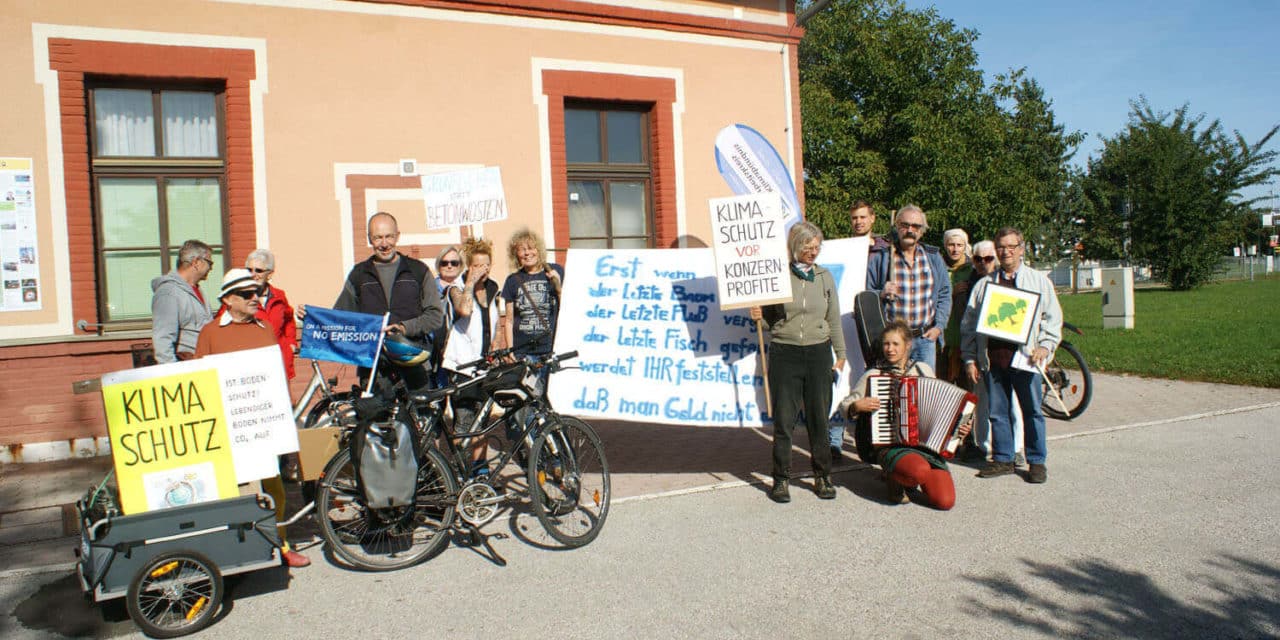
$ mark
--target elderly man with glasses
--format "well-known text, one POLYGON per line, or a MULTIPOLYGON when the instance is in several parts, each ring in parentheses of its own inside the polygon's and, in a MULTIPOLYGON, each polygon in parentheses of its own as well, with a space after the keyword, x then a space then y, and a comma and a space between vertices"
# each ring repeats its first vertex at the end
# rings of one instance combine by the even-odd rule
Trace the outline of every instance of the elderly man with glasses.
POLYGON ((923 363, 936 370, 937 344, 950 317, 952 292, 949 272, 937 247, 922 244, 920 240, 928 228, 925 214, 919 207, 909 204, 898 211, 895 217, 891 243, 888 249, 873 252, 868 265, 866 289, 878 293, 883 300, 886 321, 902 320, 910 327, 912 339, 910 360, 923 363))
POLYGON ((1016 415, 1021 414, 1029 470, 1026 479, 1033 484, 1047 481, 1045 423, 1041 406, 1043 398, 1043 382, 1041 374, 1032 370, 1048 362, 1061 339, 1062 311, 1052 283, 1046 276, 1023 264, 1024 243, 1022 233, 1015 228, 1005 227, 996 232, 994 243, 999 269, 976 282, 962 322, 962 352, 968 377, 975 384, 982 382, 985 386, 988 402, 993 450, 992 460, 978 473, 979 477, 990 478, 1014 473, 1015 444, 1013 431, 1016 415), (985 291, 992 286, 1010 287, 1039 294, 1039 301, 1026 343, 1022 344, 989 337, 976 331, 985 291), (1030 366, 1018 364, 1024 358, 1030 366))
POLYGON ((198 240, 189 240, 184 242, 178 253, 175 270, 152 280, 152 333, 154 353, 157 363, 168 363, 192 358, 201 329, 211 320, 210 310, 199 288, 199 283, 207 278, 214 265, 209 245, 198 240))
MULTIPOLYGON (((219 299, 224 306, 217 317, 201 332, 195 350, 195 357, 266 347, 276 347, 277 343, 274 331, 256 317, 261 307, 261 301, 267 290, 267 285, 255 278, 253 273, 247 269, 238 268, 227 271, 223 278, 219 299)), ((272 498, 275 504, 277 521, 284 521, 286 496, 283 483, 279 476, 261 480, 262 487, 272 498)), ((288 567, 305 567, 311 563, 306 556, 290 549, 284 527, 278 525, 277 529, 283 544, 281 560, 288 567)))

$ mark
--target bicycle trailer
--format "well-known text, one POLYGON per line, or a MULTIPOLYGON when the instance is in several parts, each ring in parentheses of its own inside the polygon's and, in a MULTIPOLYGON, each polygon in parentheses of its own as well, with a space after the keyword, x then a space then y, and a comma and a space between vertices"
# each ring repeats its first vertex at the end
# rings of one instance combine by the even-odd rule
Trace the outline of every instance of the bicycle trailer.
POLYGON ((212 621, 222 603, 223 577, 281 565, 274 509, 268 496, 247 495, 124 516, 95 504, 92 491, 76 503, 82 529, 77 568, 82 590, 96 603, 124 597, 129 615, 144 632, 153 637, 175 637, 199 631, 212 621))

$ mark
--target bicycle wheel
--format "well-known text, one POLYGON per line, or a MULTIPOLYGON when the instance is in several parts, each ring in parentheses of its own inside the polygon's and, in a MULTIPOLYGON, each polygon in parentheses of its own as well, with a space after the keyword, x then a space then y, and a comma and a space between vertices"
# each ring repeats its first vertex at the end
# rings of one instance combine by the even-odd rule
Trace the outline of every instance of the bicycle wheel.
POLYGON ((131 618, 146 635, 158 638, 171 638, 196 632, 211 623, 222 601, 223 593, 222 576, 214 564, 205 556, 195 552, 182 550, 162 553, 145 564, 133 577, 126 593, 126 607, 131 618))
POLYGON ((351 460, 349 450, 342 449, 327 465, 319 487, 316 502, 316 513, 325 542, 338 558, 356 568, 369 571, 387 571, 411 566, 439 553, 448 542, 448 530, 453 521, 457 484, 444 458, 433 448, 419 461, 418 486, 414 507, 371 509, 366 506, 357 485, 355 467, 351 460))
POLYGON ((587 423, 572 417, 548 414, 549 426, 538 438, 531 451, 527 470, 532 508, 540 523, 554 539, 569 547, 578 547, 589 543, 597 536, 607 517, 610 499, 610 477, 606 458, 599 437, 587 423))
POLYGON ((1060 344, 1053 361, 1046 368, 1046 377, 1044 381, 1042 408, 1046 416, 1061 420, 1069 420, 1079 417, 1090 404, 1092 393, 1092 381, 1090 372, 1084 358, 1073 344, 1064 341, 1060 344), (1062 405, 1052 392, 1055 387, 1062 400, 1062 405))

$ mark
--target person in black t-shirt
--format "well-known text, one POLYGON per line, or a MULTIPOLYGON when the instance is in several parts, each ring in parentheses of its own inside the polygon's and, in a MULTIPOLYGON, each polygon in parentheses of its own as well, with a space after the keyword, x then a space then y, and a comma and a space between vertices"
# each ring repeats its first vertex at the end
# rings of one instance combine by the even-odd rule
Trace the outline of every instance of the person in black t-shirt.
POLYGON ((564 270, 561 266, 547 263, 545 245, 538 235, 527 229, 520 229, 512 238, 508 247, 508 255, 513 273, 505 280, 501 295, 508 308, 508 317, 504 327, 506 343, 515 349, 516 356, 544 355, 552 352, 564 270))

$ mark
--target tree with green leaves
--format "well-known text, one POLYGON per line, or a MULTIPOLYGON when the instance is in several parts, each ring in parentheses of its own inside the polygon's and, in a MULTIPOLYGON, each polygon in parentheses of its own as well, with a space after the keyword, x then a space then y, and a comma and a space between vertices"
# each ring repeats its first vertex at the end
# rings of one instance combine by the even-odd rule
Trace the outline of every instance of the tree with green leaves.
POLYGON ((1106 140, 1099 157, 1090 161, 1086 192, 1092 203, 1086 220, 1085 253, 1089 258, 1124 258, 1150 265, 1155 276, 1167 281, 1173 290, 1191 289, 1211 279, 1218 262, 1240 235, 1242 216, 1252 215, 1259 198, 1243 199, 1243 189, 1265 183, 1280 172, 1272 163, 1278 152, 1264 148, 1280 128, 1279 124, 1255 143, 1249 144, 1238 131, 1228 135, 1219 121, 1205 122, 1205 115, 1191 116, 1187 104, 1171 112, 1156 112, 1143 98, 1131 103, 1130 121, 1125 130, 1106 140))
MULTIPOLYGON (((1035 231, 1061 200, 1067 181, 1067 162, 1082 136, 1066 133, 1056 121, 1043 89, 1020 69, 997 77, 991 88, 985 84, 973 44, 979 34, 941 17, 935 9, 909 10, 898 0, 837 0, 810 20, 800 46, 801 104, 804 128, 806 216, 833 238, 849 234, 848 207, 855 199, 867 199, 884 212, 912 202, 927 210, 934 243, 946 227, 963 227, 975 238, 988 237, 1005 224, 1035 231)), ((888 216, 881 216, 878 225, 886 229, 888 216)))

